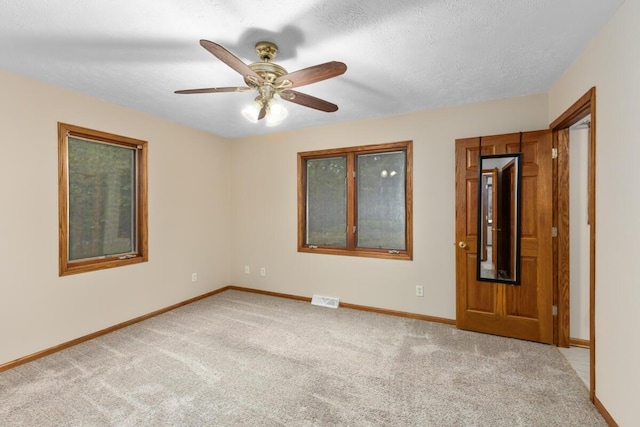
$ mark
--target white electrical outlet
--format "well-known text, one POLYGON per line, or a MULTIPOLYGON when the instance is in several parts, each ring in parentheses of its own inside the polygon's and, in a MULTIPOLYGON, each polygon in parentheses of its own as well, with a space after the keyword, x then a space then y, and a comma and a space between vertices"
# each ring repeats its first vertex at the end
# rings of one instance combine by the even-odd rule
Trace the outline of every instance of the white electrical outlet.
POLYGON ((191 281, 194 282, 196 282, 198 279, 197 273, 192 273, 191 277, 191 281))
POLYGON ((425 296, 424 295, 424 291, 423 286, 419 285, 417 285, 416 288, 416 296, 421 297, 425 296))
POLYGON ((266 275, 266 269, 265 267, 261 267, 260 270, 260 275, 263 277, 267 276, 266 275))
POLYGON ((246 274, 250 274, 250 266, 246 265, 244 267, 244 273, 246 274))

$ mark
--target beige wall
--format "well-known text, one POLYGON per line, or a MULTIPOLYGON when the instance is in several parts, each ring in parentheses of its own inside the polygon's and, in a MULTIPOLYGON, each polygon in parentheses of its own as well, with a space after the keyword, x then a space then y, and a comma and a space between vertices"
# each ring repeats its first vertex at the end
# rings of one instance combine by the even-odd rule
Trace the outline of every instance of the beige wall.
POLYGON ((306 296, 316 293, 340 297, 344 301, 453 319, 455 315, 454 228, 454 139, 464 137, 538 129, 547 127, 547 95, 537 95, 407 115, 229 141, 14 74, 0 71, 0 115, 3 119, 2 164, 3 208, 0 212, 1 253, 0 364, 33 353, 230 284, 306 296), (412 262, 297 253, 296 218, 296 155, 298 151, 406 140, 414 140, 414 258, 412 262), (58 278, 57 185, 57 125, 60 121, 149 141, 149 223, 150 261, 143 264, 58 278), (415 297, 415 285, 424 285, 425 297, 415 297), (190 273, 197 272, 200 280, 193 285, 190 273), (266 277, 259 276, 259 267, 266 267, 266 277), (244 274, 244 265, 252 267, 251 275, 244 274))
POLYGON ((640 307, 640 264, 638 257, 640 234, 640 192, 637 173, 640 156, 639 120, 640 115, 640 57, 637 52, 640 41, 640 0, 627 0, 606 27, 590 44, 577 60, 553 87, 549 95, 550 119, 555 118, 591 87, 596 85, 597 95, 596 131, 597 143, 596 188, 597 193, 596 208, 596 395, 621 426, 639 425, 640 421, 640 407, 637 402, 640 373, 638 362, 640 355, 640 335, 638 331, 640 307))
POLYGON ((9 73, 0 71, 0 113, 3 139, 0 143, 0 180, 2 192, 0 215, 0 364, 22 357, 224 286, 229 280, 230 213, 229 208, 229 144, 222 139, 107 103, 9 73), (57 121, 64 122, 149 141, 149 262, 120 268, 58 278, 57 121), (191 283, 191 272, 198 272, 199 282, 191 283))
POLYGON ((345 302, 455 319, 454 214, 454 140, 459 138, 548 128, 547 95, 536 95, 505 100, 430 111, 414 114, 295 131, 233 141, 231 194, 234 232, 231 263, 231 284, 309 297, 313 294, 338 297, 345 302), (351 146, 399 141, 413 140, 414 164, 413 217, 414 261, 402 261, 303 253, 297 253, 297 152, 335 147, 351 146), (415 285, 424 285, 424 297, 415 297, 415 285), (258 270, 264 265, 268 276, 261 277, 258 270), (251 266, 251 275, 244 274, 244 265, 251 266))

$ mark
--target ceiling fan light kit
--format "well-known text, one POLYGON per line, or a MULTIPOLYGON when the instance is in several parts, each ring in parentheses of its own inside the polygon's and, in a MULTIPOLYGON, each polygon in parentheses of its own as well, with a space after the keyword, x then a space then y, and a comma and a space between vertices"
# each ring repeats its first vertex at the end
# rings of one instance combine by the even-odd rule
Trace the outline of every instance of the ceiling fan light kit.
POLYGON ((335 61, 325 63, 303 69, 290 73, 279 65, 272 62, 277 55, 278 48, 274 43, 263 41, 257 43, 254 48, 261 61, 247 65, 229 51, 217 44, 207 40, 200 40, 200 44, 207 50, 231 68, 243 76, 246 87, 227 87, 179 90, 174 92, 179 94, 213 93, 232 92, 257 91, 258 95, 250 106, 244 108, 241 112, 246 119, 255 123, 266 117, 267 126, 275 126, 281 123, 287 116, 288 112, 275 98, 279 98, 303 106, 326 112, 333 112, 338 110, 338 106, 327 101, 291 89, 335 77, 344 73, 347 68, 344 63, 335 61))
MULTIPOLYGON (((266 126, 271 127, 276 126, 283 122, 288 115, 288 110, 274 97, 269 100, 266 109, 266 126)), ((253 123, 258 123, 260 111, 262 110, 261 100, 257 99, 241 110, 241 114, 249 121, 253 123)))

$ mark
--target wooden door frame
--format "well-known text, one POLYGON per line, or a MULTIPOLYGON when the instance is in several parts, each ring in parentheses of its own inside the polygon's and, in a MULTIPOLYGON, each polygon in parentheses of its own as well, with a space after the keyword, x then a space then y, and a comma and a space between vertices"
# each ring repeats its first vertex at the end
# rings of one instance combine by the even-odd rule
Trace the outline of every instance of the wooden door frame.
MULTIPOLYGON (((590 357, 590 400, 594 402, 596 383, 595 360, 595 252, 596 220, 595 222, 596 182, 595 178, 596 170, 596 88, 592 87, 578 100, 555 120, 550 125, 553 135, 554 147, 566 151, 563 153, 559 152, 557 166, 558 171, 554 178, 554 187, 562 192, 568 192, 568 175, 564 173, 562 179, 567 181, 562 183, 559 176, 563 169, 568 170, 568 146, 562 147, 557 146, 559 132, 568 128, 591 114, 591 126, 589 134, 588 187, 588 215, 590 227, 590 301, 589 305, 590 327, 589 341, 590 357)), ((568 203, 560 203, 554 197, 554 222, 558 228, 558 236, 557 243, 554 247, 554 297, 558 310, 556 333, 554 335, 556 340, 555 344, 567 348, 570 344, 570 334, 569 315, 570 311, 569 270, 568 265, 561 265, 557 262, 560 258, 568 263, 569 245, 569 220, 568 203)))

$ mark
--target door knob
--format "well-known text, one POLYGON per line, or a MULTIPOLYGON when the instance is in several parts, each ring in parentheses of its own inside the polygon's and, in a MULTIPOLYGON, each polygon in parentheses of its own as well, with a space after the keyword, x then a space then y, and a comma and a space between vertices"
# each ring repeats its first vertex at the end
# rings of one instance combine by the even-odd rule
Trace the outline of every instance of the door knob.
POLYGON ((465 248, 467 247, 467 243, 464 241, 460 241, 458 244, 459 247, 464 249, 465 248))

